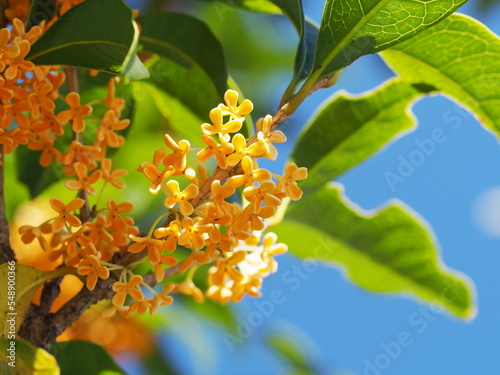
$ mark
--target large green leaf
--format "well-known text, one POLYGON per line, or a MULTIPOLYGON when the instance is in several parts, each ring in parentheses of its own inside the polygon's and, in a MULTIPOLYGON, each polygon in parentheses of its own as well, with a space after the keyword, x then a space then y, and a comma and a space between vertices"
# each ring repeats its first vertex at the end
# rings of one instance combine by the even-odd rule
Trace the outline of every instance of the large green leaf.
POLYGON ((427 30, 410 40, 384 52, 383 57, 396 72, 410 82, 431 84, 446 95, 452 97, 475 113, 484 125, 500 137, 500 38, 479 22, 467 16, 456 14, 427 30))
POLYGON ((102 347, 96 344, 87 341, 73 340, 74 341, 56 343, 52 344, 50 352, 55 356, 59 364, 61 371, 61 375, 87 375, 91 374, 112 375, 127 375, 116 363, 107 351, 102 347))
POLYGON ((135 54, 138 38, 138 29, 133 19, 133 12, 123 0, 86 0, 70 9, 51 26, 32 46, 27 59, 38 65, 63 65, 94 69, 116 74, 121 74, 126 71, 135 78, 142 78, 146 73, 143 66, 137 59, 135 54))
POLYGON ((224 55, 221 44, 206 25, 201 21, 189 15, 167 12, 155 12, 142 17, 137 20, 141 27, 140 43, 144 49, 174 60, 188 68, 192 64, 203 70, 213 82, 221 98, 227 88, 228 75, 224 55))
POLYGON ((442 306, 457 316, 464 318, 472 318, 475 312, 471 285, 460 276, 442 266, 433 235, 423 221, 418 219, 399 203, 393 203, 374 214, 368 215, 359 212, 348 204, 339 187, 334 185, 327 185, 297 202, 290 205, 283 221, 272 230, 277 233, 280 240, 288 244, 290 253, 302 258, 312 258, 329 263, 340 264, 350 279, 359 286, 369 291, 385 293, 408 293, 425 301, 442 306))
MULTIPOLYGON (((0 341, 0 361, 6 362, 7 367, 9 363, 13 364, 10 368, 13 374, 20 375, 59 375, 60 373, 59 367, 55 358, 50 354, 44 350, 36 347, 27 341, 22 339, 12 339, 2 338, 0 341), (11 350, 14 355, 11 357, 11 350)), ((9 373, 6 370, 6 375, 9 373)))
POLYGON ((314 66, 317 71, 317 78, 327 75, 350 64, 362 55, 378 52, 404 41, 445 18, 468 0, 417 0, 413 1, 403 0, 328 0, 326 3, 315 53, 314 66))
POLYGON ((414 127, 415 121, 411 114, 410 107, 417 97, 433 89, 422 85, 412 85, 397 79, 391 79, 378 88, 360 97, 349 97, 343 92, 338 93, 325 103, 307 126, 298 141, 293 152, 292 157, 296 163, 309 169, 309 178, 301 183, 304 189, 318 187, 344 173, 353 167, 367 159, 386 145, 397 136, 414 127))

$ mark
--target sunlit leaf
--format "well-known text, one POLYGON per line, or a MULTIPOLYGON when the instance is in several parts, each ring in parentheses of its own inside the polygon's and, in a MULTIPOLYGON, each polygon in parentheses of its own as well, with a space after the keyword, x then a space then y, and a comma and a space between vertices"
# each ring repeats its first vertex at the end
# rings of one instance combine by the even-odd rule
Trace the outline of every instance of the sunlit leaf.
POLYGON ((384 52, 383 57, 396 72, 409 82, 431 84, 444 94, 452 98, 472 111, 484 125, 489 130, 500 137, 500 38, 479 22, 465 15, 454 14, 447 19, 410 40, 384 52))
POLYGON ((19 264, 11 264, 5 263, 0 266, 0 280, 3 286, 0 290, 0 300, 4 302, 0 305, 0 333, 6 334, 11 332, 11 325, 7 323, 9 318, 15 315, 15 333, 19 330, 28 310, 32 299, 39 286, 43 284, 47 280, 61 276, 69 271, 65 268, 60 268, 53 271, 43 271, 27 265, 19 264), (15 294, 8 287, 9 285, 15 285, 15 294))
POLYGON ((415 127, 415 120, 410 111, 411 104, 421 95, 430 91, 432 87, 420 86, 416 87, 397 79, 391 79, 378 88, 360 96, 351 96, 343 92, 336 94, 323 105, 305 128, 294 149, 292 157, 298 166, 309 168, 309 177, 301 184, 304 189, 316 188, 346 172, 353 167, 364 161, 381 149, 397 136, 415 127))
POLYGON ((409 294, 423 301, 441 306, 450 312, 461 318, 473 318, 475 314, 473 286, 465 277, 444 267, 439 256, 435 238, 426 224, 401 203, 393 203, 374 213, 363 213, 348 202, 337 185, 328 185, 290 205, 283 221, 271 229, 278 234, 279 240, 288 244, 291 253, 301 258, 312 258, 336 265, 340 265, 350 280, 366 290, 381 293, 390 293, 409 294))
POLYGON ((468 0, 459 0, 411 1, 405 0, 347 0, 343 1, 327 0, 324 11, 315 53, 314 66, 317 72, 322 72, 320 76, 325 76, 350 64, 361 56, 381 51, 406 40, 443 19, 449 15, 468 0))
POLYGON ((22 339, 10 339, 2 338, 0 341, 0 361, 5 361, 8 367, 10 362, 12 364, 11 368, 13 374, 20 375, 59 375, 60 372, 58 364, 55 358, 43 349, 35 347, 29 342, 22 339), (14 355, 11 357, 11 350, 14 355))

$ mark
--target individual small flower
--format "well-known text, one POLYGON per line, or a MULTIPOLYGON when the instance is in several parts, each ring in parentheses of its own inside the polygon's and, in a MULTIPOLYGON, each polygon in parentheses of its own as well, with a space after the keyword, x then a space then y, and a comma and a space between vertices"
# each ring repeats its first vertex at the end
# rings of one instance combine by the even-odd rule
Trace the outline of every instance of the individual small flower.
POLYGON ((219 104, 218 108, 222 110, 223 115, 231 115, 233 119, 241 119, 244 115, 248 114, 253 111, 253 104, 250 100, 246 99, 238 106, 237 104, 239 96, 238 92, 231 90, 227 90, 224 96, 225 104, 219 104))
POLYGON ((238 133, 233 138, 231 142, 234 148, 234 152, 227 157, 227 162, 229 166, 234 166, 240 162, 245 156, 257 157, 263 152, 259 148, 258 144, 254 143, 247 148, 247 142, 245 138, 242 134, 238 133))
POLYGON ((143 280, 142 276, 138 275, 133 275, 126 284, 118 281, 113 284, 112 289, 117 293, 113 296, 112 301, 113 305, 117 307, 121 307, 124 305, 127 294, 135 301, 139 301, 144 299, 144 295, 138 286, 143 280))
POLYGON ((171 253, 176 249, 178 240, 182 226, 182 223, 178 220, 173 220, 168 227, 164 227, 158 228, 154 231, 154 235, 156 238, 160 238, 164 239, 162 250, 166 250, 166 251, 171 253))
POLYGON ((258 120, 256 126, 258 131, 257 136, 257 141, 255 144, 256 146, 261 152, 265 157, 271 160, 276 160, 278 153, 273 143, 284 143, 287 139, 283 132, 279 130, 270 131, 273 124, 273 120, 272 116, 268 115, 266 117, 258 120))
MULTIPOLYGON (((97 147, 90 145, 85 145, 78 141, 75 140, 70 143, 70 146, 68 150, 64 155, 62 160, 64 164, 70 167, 75 162, 79 162, 84 164, 89 169, 95 169, 97 166, 96 158, 95 156, 98 152, 97 147)), ((73 175, 74 173, 74 167, 73 169, 73 175)), ((69 172, 69 170, 67 171, 64 172, 69 172)), ((69 173, 66 174, 70 175, 69 173)))
POLYGON ((28 116, 24 112, 30 111, 32 106, 30 102, 26 100, 17 100, 12 103, 8 103, 3 106, 5 113, 0 123, 2 128, 7 129, 11 124, 14 118, 16 122, 21 128, 29 128, 30 124, 30 120, 28 116))
POLYGON ((178 241, 179 245, 183 246, 197 250, 204 247, 205 240, 203 234, 209 232, 214 229, 212 225, 202 224, 200 220, 196 221, 189 217, 185 217, 182 221, 182 227, 184 228, 180 236, 178 241))
POLYGON ((65 182, 65 186, 69 189, 74 190, 85 190, 88 194, 92 195, 96 194, 96 189, 91 186, 101 178, 102 172, 101 170, 97 170, 93 172, 89 177, 88 172, 87 166, 77 161, 74 165, 77 180, 69 180, 65 182))
POLYGON ((85 122, 82 116, 87 116, 91 114, 93 109, 90 105, 80 105, 80 95, 74 92, 67 93, 65 100, 70 108, 67 110, 61 112, 57 115, 57 119, 62 126, 72 120, 72 127, 73 131, 78 133, 82 132, 85 128, 85 122))
POLYGON ((188 185, 181 193, 178 182, 174 180, 170 180, 167 184, 167 188, 171 195, 165 199, 164 203, 167 208, 173 208, 177 204, 179 204, 180 210, 183 216, 189 216, 193 213, 194 209, 189 200, 197 196, 199 192, 199 190, 197 186, 193 184, 188 185))
POLYGON ((107 95, 103 102, 105 102, 104 103, 108 109, 113 110, 116 114, 118 117, 125 106, 125 100, 121 98, 116 98, 115 95, 115 80, 116 79, 112 78, 108 81, 107 88, 107 95))
POLYGON ((129 235, 130 240, 134 241, 134 243, 128 247, 127 251, 131 253, 140 253, 143 249, 148 248, 148 258, 149 263, 154 265, 160 262, 161 249, 163 244, 161 240, 156 239, 149 237, 140 237, 133 235, 129 235))
POLYGON ((211 185, 211 195, 214 205, 216 209, 216 213, 220 216, 223 216, 222 207, 223 203, 225 203, 225 199, 233 195, 235 191, 235 187, 231 184, 227 183, 221 186, 220 180, 214 180, 211 185))
POLYGON ((299 168, 296 164, 292 163, 288 163, 285 168, 285 175, 278 183, 276 187, 276 192, 279 194, 286 194, 291 200, 295 201, 299 200, 302 196, 303 192, 297 185, 297 181, 303 180, 307 178, 307 168, 303 167, 299 168))
POLYGON ((18 228, 18 233, 21 234, 21 239, 24 244, 28 244, 32 242, 35 238, 38 240, 41 247, 44 251, 48 251, 49 247, 47 240, 46 240, 40 227, 36 227, 28 225, 24 225, 18 228))
POLYGON ((125 229, 129 226, 126 219, 121 216, 124 212, 125 213, 131 212, 133 208, 133 204, 129 202, 124 202, 119 204, 118 205, 114 199, 110 199, 107 203, 107 207, 109 211, 106 217, 107 224, 106 227, 108 229, 112 228, 121 231, 125 229))
POLYGON ((100 265, 99 258, 95 255, 90 255, 87 259, 83 259, 78 266, 77 270, 78 274, 82 275, 87 276, 86 281, 86 285, 89 290, 93 290, 94 289, 99 278, 103 279, 107 279, 110 274, 109 269, 104 266, 100 265))
POLYGON ((30 48, 30 44, 27 40, 23 40, 16 44, 19 46, 19 54, 14 57, 8 62, 8 66, 3 73, 6 80, 12 81, 17 80, 21 75, 21 71, 30 71, 34 70, 35 66, 31 61, 24 60, 29 52, 30 48))
POLYGON ((71 257, 75 256, 77 253, 79 248, 86 248, 93 244, 89 237, 85 235, 90 229, 85 225, 84 225, 75 232, 69 234, 69 235, 65 236, 62 242, 66 249, 67 254, 71 257))
POLYGON ((211 110, 210 115, 209 114, 212 124, 205 123, 201 126, 203 134, 208 135, 212 135, 219 134, 221 138, 228 142, 230 139, 229 133, 236 133, 241 129, 242 125, 242 119, 231 120, 224 124, 223 116, 223 112, 220 108, 216 108, 211 110))
POLYGON ((173 151, 173 153, 164 157, 163 162, 166 167, 172 166, 178 171, 184 171, 186 168, 186 156, 190 149, 190 142, 186 140, 182 140, 177 144, 168 134, 164 134, 164 140, 165 144, 173 151))
POLYGON ((119 189, 125 188, 125 183, 117 179, 126 175, 129 173, 124 169, 117 169, 111 170, 112 162, 110 158, 106 158, 102 160, 101 165, 102 176, 103 180, 111 184, 115 187, 119 189))
POLYGON ((263 182, 257 187, 251 186, 244 189, 243 193, 246 199, 250 202, 252 202, 252 208, 255 213, 260 209, 263 201, 269 206, 274 207, 281 205, 281 199, 272 194, 276 186, 273 182, 268 180, 263 182))
POLYGON ((85 225, 89 231, 88 237, 93 243, 97 244, 101 241, 108 243, 110 243, 113 241, 113 237, 110 234, 106 229, 106 218, 103 214, 99 214, 94 222, 86 222, 85 225))
POLYGON ((40 37, 43 32, 42 28, 38 26, 34 26, 30 28, 28 32, 26 32, 24 23, 20 19, 16 18, 12 21, 13 27, 13 34, 15 43, 21 40, 27 40, 31 45, 40 37))
POLYGON ((61 231, 66 223, 73 227, 77 227, 81 225, 81 220, 77 216, 70 213, 82 207, 85 203, 84 199, 76 198, 74 199, 66 205, 60 200, 56 198, 52 198, 50 201, 51 206, 59 215, 52 224, 52 230, 56 233, 61 231))
POLYGON ((103 116, 99 127, 96 134, 96 139, 99 141, 105 141, 106 145, 115 148, 121 147, 124 143, 124 138, 116 133, 116 131, 122 130, 128 127, 131 121, 128 119, 119 120, 116 112, 112 110, 108 110, 103 116))
POLYGON ((50 113, 54 111, 55 107, 55 103, 51 100, 49 96, 52 92, 53 88, 52 84, 43 82, 45 83, 35 84, 32 92, 28 96, 28 100, 32 105, 31 112, 31 116, 34 120, 40 118, 41 112, 41 108, 50 113))
POLYGON ((166 179, 175 173, 175 168, 171 166, 165 168, 160 173, 159 167, 166 153, 165 149, 162 148, 155 151, 153 159, 153 162, 142 162, 138 169, 137 168, 138 172, 143 173, 147 179, 151 181, 152 183, 149 189, 150 193, 154 195, 158 193, 161 188, 161 186, 166 179))
POLYGON ((11 31, 7 28, 0 28, 0 54, 3 58, 12 59, 16 57, 21 53, 19 45, 15 44, 9 45, 9 42, 11 38, 11 31))
POLYGON ((202 141, 208 146, 197 153, 197 158, 200 163, 207 161, 211 156, 215 155, 217 164, 220 168, 224 169, 228 167, 227 155, 231 154, 234 151, 232 143, 228 143, 221 137, 222 144, 218 144, 215 139, 207 135, 202 135, 202 141))
POLYGON ((28 148, 32 150, 37 150, 42 151, 40 158, 40 165, 46 167, 50 165, 53 160, 60 161, 62 157, 62 153, 54 147, 54 139, 45 138, 38 140, 31 140, 28 145, 28 148))
POLYGON ((252 186, 255 181, 261 181, 271 180, 271 174, 268 170, 264 169, 258 169, 257 163, 249 156, 245 156, 241 162, 241 166, 244 173, 230 177, 227 183, 234 187, 238 187, 244 185, 245 187, 252 186))

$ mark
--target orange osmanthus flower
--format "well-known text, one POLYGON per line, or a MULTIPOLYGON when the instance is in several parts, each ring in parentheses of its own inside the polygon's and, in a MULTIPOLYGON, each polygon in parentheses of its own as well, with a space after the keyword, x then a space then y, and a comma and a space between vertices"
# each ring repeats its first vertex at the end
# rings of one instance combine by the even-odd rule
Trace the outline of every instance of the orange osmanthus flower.
POLYGON ((133 275, 126 284, 118 281, 113 284, 112 289, 117 293, 112 297, 112 302, 114 306, 119 307, 123 306, 125 302, 126 296, 129 295, 133 300, 138 301, 143 300, 144 296, 142 292, 138 286, 143 280, 142 276, 138 275, 133 275))
POLYGON ((77 227, 82 224, 80 219, 76 216, 70 213, 80 208, 84 205, 85 201, 83 199, 77 198, 73 200, 66 205, 60 200, 56 198, 51 198, 50 203, 51 207, 60 215, 53 221, 52 228, 53 232, 60 232, 63 228, 66 223, 73 227, 77 227))
POLYGON ((179 187, 179 183, 175 180, 170 180, 167 184, 167 188, 171 195, 165 199, 164 204, 167 208, 173 208, 177 204, 179 204, 180 210, 184 216, 188 216, 192 214, 194 209, 189 200, 197 196, 199 192, 199 190, 197 186, 193 184, 188 185, 188 187, 181 192, 179 187))
POLYGON ((101 170, 97 170, 93 172, 89 177, 88 172, 87 166, 77 161, 74 165, 75 172, 78 180, 69 180, 65 182, 65 186, 69 189, 74 190, 83 190, 92 195, 96 194, 96 189, 91 186, 101 178, 102 172, 101 170))
POLYGON ((129 246, 127 250, 132 253, 137 253, 141 252, 144 248, 148 248, 148 260, 150 264, 156 265, 161 259, 160 257, 161 253, 161 249, 164 241, 148 237, 140 237, 133 235, 129 235, 129 237, 134 243, 129 246))
POLYGON ((106 158, 101 161, 102 179, 111 184, 118 189, 122 189, 126 187, 125 183, 117 179, 124 176, 125 176, 129 173, 124 169, 117 169, 111 170, 112 162, 110 158, 106 158))
POLYGON ((62 126, 72 120, 72 128, 74 132, 82 132, 85 128, 85 122, 82 116, 87 116, 91 114, 93 110, 90 105, 80 105, 80 95, 74 92, 67 93, 65 100, 70 108, 67 110, 61 112, 57 115, 57 119, 62 126))
POLYGON ((87 276, 86 281, 87 288, 90 290, 94 289, 99 278, 103 279, 107 279, 110 274, 108 268, 100 264, 99 259, 96 255, 90 255, 87 259, 83 259, 78 266, 77 272, 81 275, 87 276))

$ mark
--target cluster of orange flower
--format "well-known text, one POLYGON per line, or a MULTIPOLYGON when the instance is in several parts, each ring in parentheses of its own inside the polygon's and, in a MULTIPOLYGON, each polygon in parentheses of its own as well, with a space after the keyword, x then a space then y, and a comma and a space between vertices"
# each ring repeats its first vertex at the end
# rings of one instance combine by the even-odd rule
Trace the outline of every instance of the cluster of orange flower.
MULTIPOLYGON (((37 226, 23 226, 19 229, 24 243, 31 243, 36 239, 44 250, 50 249, 50 260, 62 259, 67 266, 75 267, 78 274, 85 278, 87 287, 93 291, 99 279, 107 279, 112 271, 120 271, 120 280, 114 283, 113 307, 104 312, 102 316, 113 316, 117 312, 126 317, 149 311, 153 314, 158 307, 172 304, 171 292, 185 293, 201 303, 206 296, 222 303, 239 301, 244 295, 259 296, 263 278, 276 271, 277 265, 273 257, 286 251, 286 245, 276 243, 277 238, 273 233, 264 234, 266 219, 271 218, 285 199, 298 200, 303 195, 296 182, 307 177, 307 170, 290 163, 286 166, 284 176, 278 176, 258 167, 257 158, 277 159, 277 151, 273 143, 283 143, 287 139, 281 131, 273 129, 273 117, 267 116, 256 121, 257 134, 248 141, 240 131, 247 115, 253 110, 253 104, 247 99, 238 106, 238 93, 229 89, 224 96, 225 101, 209 113, 211 122, 201 125, 201 142, 207 146, 195 154, 198 163, 197 172, 187 160, 192 147, 187 139, 177 142, 168 135, 164 137, 167 148, 156 150, 152 162, 143 162, 138 169, 151 182, 150 193, 157 194, 161 189, 165 194, 165 211, 155 222, 147 235, 141 235, 128 214, 133 208, 132 203, 109 200, 103 208, 96 207, 90 213, 87 195, 96 195, 95 184, 100 180, 121 190, 126 185, 118 179, 128 173, 122 169, 112 169, 111 159, 106 158, 106 149, 122 147, 125 139, 118 133, 129 125, 129 120, 119 118, 126 104, 123 99, 115 97, 115 80, 109 80, 107 97, 82 106, 78 93, 70 92, 63 96, 58 92, 65 81, 65 73, 58 67, 39 67, 25 60, 31 45, 44 31, 36 25, 26 34, 22 20, 12 19, 12 33, 8 28, 0 29, 0 140, 4 153, 10 153, 21 144, 41 152, 40 165, 47 166, 54 162, 64 165, 64 174, 70 178, 64 185, 80 196, 67 203, 53 197, 50 203, 57 216, 37 226), (177 267, 174 272, 181 273, 190 270, 183 282, 167 284, 160 293, 150 287, 140 275, 133 273, 133 266, 110 263, 115 253, 141 253, 145 248, 157 282, 163 281, 166 268, 177 267), (105 114, 98 120, 100 124, 92 143, 83 144, 81 135, 96 106, 103 107, 105 114), (192 280, 199 264, 214 264, 208 271, 208 289, 203 293, 192 280), (172 254, 180 246, 191 251, 179 265, 172 254), (207 163, 214 156, 218 168, 210 178, 203 163, 207 163), (56 112, 56 101, 66 101, 67 109, 56 112), (226 180, 215 177, 219 171, 231 172, 226 180), (126 306, 128 296, 133 302, 126 306), (46 235, 51 234, 50 245, 46 235)), ((79 1, 65 1, 70 5, 79 1)))
MULTIPOLYGON (((155 266, 156 281, 162 281, 164 274, 162 265, 174 265, 177 259, 170 255, 180 245, 192 251, 180 264, 179 271, 183 272, 194 265, 214 263, 208 272, 208 290, 203 294, 193 281, 191 272, 184 282, 175 285, 173 290, 191 295, 200 302, 205 296, 223 303, 230 301, 237 302, 246 294, 259 297, 263 278, 276 271, 276 264, 272 256, 286 252, 286 245, 276 243, 276 236, 270 232, 262 237, 266 219, 271 218, 285 197, 298 201, 302 194, 296 182, 307 177, 307 168, 299 168, 294 164, 286 165, 285 176, 274 176, 267 170, 259 168, 256 159, 261 158, 276 159, 277 151, 273 143, 286 142, 286 137, 280 130, 272 130, 273 119, 269 115, 256 121, 257 136, 248 141, 240 132, 246 116, 253 110, 253 105, 247 98, 238 107, 238 92, 227 90, 224 102, 210 112, 211 123, 201 125, 201 141, 207 146, 197 153, 198 173, 186 161, 191 147, 189 141, 181 140, 178 144, 167 134, 164 139, 170 154, 163 148, 156 151, 152 162, 144 162, 139 169, 151 182, 150 193, 157 194, 161 189, 166 195, 164 206, 169 210, 157 220, 146 237, 129 236, 135 243, 128 248, 129 252, 138 252, 147 247, 149 263, 155 266), (231 175, 225 182, 207 177, 206 169, 203 164, 213 157, 221 170, 232 168, 231 175), (236 202, 235 193, 240 188, 242 192, 241 202, 236 202), (164 224, 156 228, 157 223, 165 217, 169 217, 164 224), (207 197, 197 204, 192 204, 198 196, 207 197), (185 177, 179 180, 167 178, 176 176, 185 177), (184 181, 182 189, 178 181, 184 181)), ((134 275, 126 285, 135 295, 137 282, 134 275)), ((136 296, 129 294, 135 300, 136 296)))

